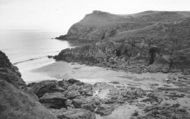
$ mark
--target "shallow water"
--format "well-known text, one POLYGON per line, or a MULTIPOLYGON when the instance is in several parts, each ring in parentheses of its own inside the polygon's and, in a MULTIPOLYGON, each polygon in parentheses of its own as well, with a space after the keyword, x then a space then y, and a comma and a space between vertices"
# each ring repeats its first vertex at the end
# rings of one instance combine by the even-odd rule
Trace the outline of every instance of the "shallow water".
POLYGON ((55 37, 59 35, 59 33, 53 33, 35 30, 8 30, 4 31, 0 31, 0 50, 1 50, 6 53, 7 57, 8 56, 12 63, 16 65, 19 69, 22 74, 23 79, 28 83, 29 82, 42 80, 50 78, 48 77, 38 73, 30 72, 34 69, 54 62, 54 60, 50 59, 47 58, 48 55, 55 55, 59 53, 62 49, 68 48, 70 47, 69 42, 52 39, 55 37))

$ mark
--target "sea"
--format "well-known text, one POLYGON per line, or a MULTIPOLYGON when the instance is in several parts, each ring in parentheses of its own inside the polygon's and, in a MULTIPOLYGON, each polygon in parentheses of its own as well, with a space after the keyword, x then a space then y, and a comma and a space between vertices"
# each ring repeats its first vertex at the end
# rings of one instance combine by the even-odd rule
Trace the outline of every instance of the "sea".
POLYGON ((6 53, 12 63, 18 67, 22 75, 22 77, 26 83, 37 82, 43 80, 48 80, 51 78, 45 74, 34 72, 32 71, 34 70, 41 67, 52 63, 56 61, 53 59, 48 58, 47 56, 51 56, 56 55, 62 50, 71 47, 67 41, 56 40, 55 37, 59 36, 61 34, 59 33, 42 31, 40 30, 0 30, 0 50, 6 53))

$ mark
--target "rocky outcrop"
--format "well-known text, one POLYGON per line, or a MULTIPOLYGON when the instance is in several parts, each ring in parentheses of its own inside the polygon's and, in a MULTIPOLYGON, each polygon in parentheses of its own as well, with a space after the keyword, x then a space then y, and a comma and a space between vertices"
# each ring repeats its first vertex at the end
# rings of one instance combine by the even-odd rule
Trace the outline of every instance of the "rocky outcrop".
MULTIPOLYGON (((132 107, 133 111, 129 111, 130 118, 149 119, 154 119, 155 116, 161 119, 170 117, 174 118, 174 117, 187 119, 190 117, 189 104, 188 102, 189 98, 189 76, 171 74, 165 82, 158 81, 164 83, 161 85, 154 83, 157 79, 145 78, 140 79, 134 76, 134 79, 130 79, 131 84, 116 82, 104 83, 106 82, 100 82, 93 84, 87 84, 74 79, 58 81, 55 81, 56 89, 60 90, 53 90, 53 92, 46 91, 43 95, 39 97, 41 101, 40 102, 44 105, 55 115, 60 119, 66 118, 69 119, 95 119, 95 115, 104 116, 107 118, 111 118, 112 113, 119 112, 118 110, 122 111, 126 108, 120 110, 120 106, 127 106, 126 111, 132 107), (149 81, 150 84, 150 88, 140 82, 149 81), (150 80, 153 80, 151 85, 150 80)), ((33 85, 37 85, 44 86, 41 84, 48 84, 49 81, 43 81, 32 85, 28 85, 31 89, 37 87, 33 85)), ((123 119, 123 115, 119 115, 122 116, 123 119)))
POLYGON ((87 110, 83 109, 70 109, 66 111, 64 110, 53 110, 53 112, 57 115, 58 119, 96 119, 96 118, 95 114, 87 110))
MULTIPOLYGON (((86 84, 74 79, 69 79, 71 80, 54 81, 54 85, 56 85, 56 88, 50 92, 46 90, 43 95, 38 96, 41 103, 57 116, 57 117, 61 119, 64 118, 84 118, 82 117, 91 119, 90 118, 94 119, 94 114, 97 114, 103 116, 109 115, 114 111, 117 106, 126 102, 127 101, 131 102, 133 100, 137 99, 137 98, 145 96, 146 94, 143 90, 136 88, 126 88, 128 87, 120 88, 114 86, 114 85, 102 82, 93 84, 86 84), (79 117, 76 116, 79 114, 79 117)), ((30 84, 28 86, 31 90, 35 89, 37 87, 40 89, 38 85, 42 86, 41 89, 43 89, 44 85, 48 85, 52 86, 52 84, 47 82, 53 82, 51 81, 42 81, 42 82, 30 84)), ((37 92, 42 90, 38 90, 38 91, 34 93, 38 94, 39 93, 37 92)))
POLYGON ((146 112, 145 116, 139 116, 138 119, 154 119, 156 117, 158 119, 174 119, 172 118, 181 119, 188 119, 190 116, 190 115, 187 110, 186 110, 182 108, 181 108, 179 104, 172 104, 174 105, 164 104, 166 105, 158 106, 153 106, 147 107, 144 111, 146 112))
POLYGON ((67 49, 60 52, 55 58, 57 60, 62 60, 70 62, 77 62, 85 64, 102 66, 105 67, 109 67, 118 69, 122 69, 128 71, 140 73, 145 72, 182 72, 185 74, 190 74, 190 65, 185 65, 190 63, 189 45, 190 32, 189 28, 190 24, 190 18, 174 23, 162 23, 150 26, 142 29, 138 29, 134 31, 128 31, 120 33, 108 39, 108 41, 98 42, 94 44, 84 46, 71 49, 67 49))
POLYGON ((0 52, 0 70, 1 80, 5 80, 10 83, 14 85, 14 86, 18 88, 22 88, 25 87, 25 82, 22 80, 20 72, 19 72, 17 67, 13 66, 6 55, 1 51, 0 52))
POLYGON ((81 43, 80 42, 86 43, 84 42, 91 42, 95 41, 105 40, 110 37, 112 37, 123 31, 129 31, 138 29, 146 27, 154 24, 159 22, 162 23, 172 22, 181 20, 190 16, 190 13, 186 12, 177 12, 157 11, 147 11, 135 14, 129 15, 118 15, 100 11, 93 11, 93 13, 86 15, 82 20, 75 24, 71 26, 71 27, 66 35, 62 35, 56 39, 62 39, 77 42, 81 43))
POLYGON ((20 74, 17 68, 11 64, 9 60, 6 55, 2 52, 0 50, 0 103, 1 101, 0 108, 0 118, 5 119, 56 119, 56 117, 49 111, 43 106, 38 102, 36 96, 31 92, 27 90, 27 87, 25 83, 22 79, 20 74))
POLYGON ((190 65, 185 65, 190 63, 189 47, 190 29, 189 31, 190 21, 190 12, 184 12, 148 11, 136 14, 128 15, 116 15, 104 12, 96 11, 87 16, 79 22, 73 25, 68 32, 68 34, 64 36, 64 39, 73 42, 88 43, 88 45, 75 48, 71 49, 67 49, 60 52, 55 58, 57 60, 63 60, 71 62, 77 62, 85 64, 102 66, 107 67, 122 69, 128 71, 140 73, 145 72, 182 72, 186 74, 190 74, 190 65))

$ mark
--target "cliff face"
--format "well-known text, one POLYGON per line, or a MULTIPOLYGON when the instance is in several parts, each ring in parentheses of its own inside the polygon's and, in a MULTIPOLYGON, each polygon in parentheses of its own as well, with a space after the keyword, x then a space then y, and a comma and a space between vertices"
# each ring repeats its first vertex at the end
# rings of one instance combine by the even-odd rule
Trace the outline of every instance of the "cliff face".
POLYGON ((6 55, 2 52, 0 50, 0 103, 0 118, 3 119, 56 119, 55 117, 36 100, 35 95, 27 90, 25 82, 23 81, 19 72, 17 68, 11 64, 9 60, 6 55))
POLYGON ((1 78, 2 80, 6 80, 8 82, 14 85, 15 87, 20 88, 25 87, 25 82, 22 80, 20 72, 19 72, 17 67, 13 66, 6 55, 2 52, 0 50, 0 72, 1 78))
POLYGON ((87 15, 80 21, 72 26, 71 27, 68 32, 65 36, 61 36, 57 39, 66 39, 72 41, 83 41, 90 42, 95 41, 104 40, 117 34, 124 31, 128 31, 146 27, 152 25, 156 23, 165 23, 177 21, 181 20, 190 16, 190 13, 186 12, 166 12, 150 11, 146 11, 141 13, 130 15, 117 15, 99 11, 95 11, 92 13, 87 15))
POLYGON ((145 72, 149 71, 154 72, 163 71, 161 72, 176 71, 182 71, 188 73, 190 68, 189 64, 190 60, 189 48, 190 44, 189 40, 190 38, 190 12, 165 12, 148 11, 140 13, 131 15, 115 15, 107 13, 97 12, 88 15, 82 20, 78 23, 74 24, 69 31, 65 38, 71 41, 78 41, 80 42, 91 41, 94 43, 87 46, 80 47, 73 49, 68 49, 61 52, 55 58, 58 60, 74 61, 88 64, 92 64, 117 68, 132 71, 139 72, 145 72))

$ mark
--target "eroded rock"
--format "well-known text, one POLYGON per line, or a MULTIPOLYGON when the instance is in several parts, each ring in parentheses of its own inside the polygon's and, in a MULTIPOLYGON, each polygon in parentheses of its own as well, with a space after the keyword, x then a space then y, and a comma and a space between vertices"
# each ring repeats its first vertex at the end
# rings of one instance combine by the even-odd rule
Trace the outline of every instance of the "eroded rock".
POLYGON ((57 115, 58 119, 96 119, 96 118, 95 114, 87 110, 83 109, 72 109, 68 110, 64 112, 63 112, 59 115, 57 115))

